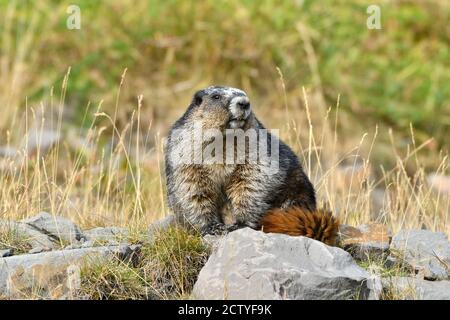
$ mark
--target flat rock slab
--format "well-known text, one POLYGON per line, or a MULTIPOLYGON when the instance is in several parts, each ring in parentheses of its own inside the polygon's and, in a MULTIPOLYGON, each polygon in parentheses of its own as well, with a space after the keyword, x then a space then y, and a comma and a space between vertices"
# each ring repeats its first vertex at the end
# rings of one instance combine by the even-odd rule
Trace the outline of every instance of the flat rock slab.
POLYGON ((446 279, 450 277, 450 244, 445 233, 435 232, 424 230, 405 230, 399 232, 393 237, 390 249, 402 257, 405 261, 426 278, 433 279, 446 279))
POLYGON ((355 263, 350 254, 339 248, 327 246, 321 242, 304 237, 295 237, 279 234, 267 234, 247 228, 228 233, 220 242, 199 275, 193 291, 193 297, 199 299, 351 299, 355 297, 368 298, 370 291, 367 281, 369 274, 355 263))
POLYGON ((383 289, 392 292, 393 298, 405 300, 450 300, 450 281, 428 281, 420 279, 408 277, 394 277, 390 278, 386 278, 382 279, 383 289))
POLYGON ((23 220, 21 222, 29 225, 41 232, 46 234, 54 239, 72 244, 82 240, 84 236, 78 226, 69 220, 63 217, 58 216, 54 216, 46 212, 42 212, 37 215, 23 220))
POLYGON ((59 247, 59 244, 55 240, 55 239, 39 231, 33 227, 25 223, 5 220, 0 220, 0 232, 8 232, 12 233, 22 241, 29 244, 33 248, 42 248, 55 249, 59 247))
POLYGON ((53 251, 36 254, 27 254, 14 256, 0 259, 0 296, 5 296, 11 298, 30 298, 30 296, 42 298, 49 298, 56 299, 76 289, 71 287, 73 280, 73 274, 74 266, 80 266, 84 263, 100 259, 105 259, 115 257, 122 260, 132 259, 134 253, 139 252, 139 247, 123 246, 98 247, 68 250, 63 250, 53 251))

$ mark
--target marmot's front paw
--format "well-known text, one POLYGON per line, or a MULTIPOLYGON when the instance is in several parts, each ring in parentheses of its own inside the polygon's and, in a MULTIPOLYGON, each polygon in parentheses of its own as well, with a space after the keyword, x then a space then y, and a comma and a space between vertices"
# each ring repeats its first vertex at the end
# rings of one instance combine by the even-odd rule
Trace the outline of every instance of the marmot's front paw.
POLYGON ((202 235, 210 234, 211 235, 222 235, 226 233, 227 231, 225 224, 216 222, 217 223, 212 223, 210 224, 202 230, 202 235))
POLYGON ((226 231, 229 232, 230 232, 243 228, 248 227, 250 226, 244 223, 240 223, 238 222, 233 224, 232 224, 226 227, 226 231))

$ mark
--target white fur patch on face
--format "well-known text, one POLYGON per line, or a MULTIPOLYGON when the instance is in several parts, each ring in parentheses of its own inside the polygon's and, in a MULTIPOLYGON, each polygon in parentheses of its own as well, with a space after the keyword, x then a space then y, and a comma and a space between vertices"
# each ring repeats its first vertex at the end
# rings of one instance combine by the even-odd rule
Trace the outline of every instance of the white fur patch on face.
POLYGON ((241 103, 249 103, 249 100, 247 96, 237 96, 232 99, 230 103, 229 109, 231 113, 233 118, 240 120, 244 120, 247 119, 251 112, 251 108, 250 107, 246 109, 241 108, 238 104, 241 103))
POLYGON ((245 123, 245 121, 243 120, 231 120, 229 123, 229 128, 232 129, 238 129, 243 127, 245 123))

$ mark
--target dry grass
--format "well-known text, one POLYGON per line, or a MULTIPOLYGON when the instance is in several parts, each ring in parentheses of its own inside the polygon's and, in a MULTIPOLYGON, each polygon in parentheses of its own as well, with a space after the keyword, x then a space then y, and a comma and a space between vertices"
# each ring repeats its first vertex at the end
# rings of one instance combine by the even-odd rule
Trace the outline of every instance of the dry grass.
POLYGON ((0 250, 5 249, 12 249, 14 254, 18 254, 27 253, 31 249, 31 245, 29 243, 29 239, 12 227, 7 224, 0 224, 0 250))
MULTIPOLYGON (((79 135, 83 140, 80 146, 73 143, 71 133, 58 124, 62 139, 45 153, 37 146, 35 153, 26 153, 25 147, 15 158, 1 158, 0 193, 1 197, 0 208, 4 218, 16 219, 23 218, 44 210, 71 218, 83 227, 111 225, 132 227, 146 225, 168 213, 165 203, 162 148, 164 141, 160 134, 151 138, 148 130, 141 130, 139 125, 142 111, 139 99, 130 121, 121 132, 114 125, 113 117, 102 111, 100 104, 88 129, 79 131, 79 135), (112 134, 107 134, 104 126, 98 125, 97 118, 107 118, 114 129, 112 134), (155 140, 154 147, 149 147, 149 140, 155 140)), ((372 150, 377 144, 377 127, 355 138, 341 135, 336 125, 340 121, 338 107, 326 110, 322 118, 320 108, 312 110, 312 105, 321 106, 303 90, 296 100, 287 100, 277 114, 282 114, 279 124, 280 135, 299 155, 316 188, 320 203, 327 203, 341 222, 353 225, 373 221, 386 223, 394 232, 402 228, 423 228, 449 232, 449 197, 430 188, 426 180, 428 173, 448 174, 448 158, 444 153, 430 155, 426 142, 416 146, 412 128, 410 141, 401 148, 397 146, 394 132, 392 132, 391 154, 396 164, 389 169, 372 162, 372 150), (383 196, 378 213, 374 211, 373 193, 382 192, 383 196), (435 171, 425 170, 422 160, 435 163, 435 171)), ((30 108, 25 118, 31 131, 23 133, 36 135, 38 140, 49 119, 37 116, 37 111, 30 108)), ((270 118, 265 112, 256 107, 255 111, 263 121, 270 118)), ((63 83, 61 106, 63 106, 67 79, 63 83)), ((282 83, 283 78, 274 80, 282 83)), ((286 96, 281 92, 280 97, 286 96)))
POLYGON ((189 233, 183 229, 172 227, 156 235, 152 242, 148 242, 148 237, 141 235, 142 248, 139 261, 135 266, 128 263, 112 260, 107 263, 103 262, 86 264, 82 269, 81 276, 81 289, 78 297, 92 299, 180 299, 188 297, 196 281, 198 273, 206 262, 210 251, 209 247, 199 235, 189 233))
POLYGON ((412 283, 402 288, 397 287, 391 280, 383 291, 380 298, 382 300, 417 300, 418 296, 415 285, 412 283))

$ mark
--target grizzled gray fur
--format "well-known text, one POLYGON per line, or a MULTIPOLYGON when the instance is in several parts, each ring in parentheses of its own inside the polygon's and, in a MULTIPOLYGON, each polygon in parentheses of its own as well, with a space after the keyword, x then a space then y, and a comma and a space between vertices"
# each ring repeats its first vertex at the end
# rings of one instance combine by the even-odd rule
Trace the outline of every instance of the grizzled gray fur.
MULTIPOLYGON (((200 126, 202 130, 215 129, 222 133, 224 149, 227 133, 234 130, 242 130, 245 134, 249 130, 266 129, 253 113, 249 99, 244 91, 228 87, 213 86, 196 92, 187 110, 175 123, 170 130, 165 152, 165 168, 168 202, 170 208, 180 222, 199 231, 203 234, 224 232, 247 226, 256 229, 260 228, 261 217, 270 209, 291 207, 295 205, 310 210, 316 210, 316 204, 314 188, 304 172, 298 158, 289 147, 273 135, 269 133, 263 144, 267 144, 267 153, 278 152, 278 159, 274 160, 279 170, 272 170, 270 166, 275 164, 263 159, 256 163, 249 160, 249 142, 240 143, 234 140, 235 154, 240 147, 245 149, 245 161, 240 163, 205 163, 176 161, 177 157, 194 147, 191 141, 181 138, 176 132, 192 132, 200 126), (273 139, 277 139, 278 150, 271 150, 273 139)), ((209 142, 205 139, 195 145, 203 150, 209 142)))

